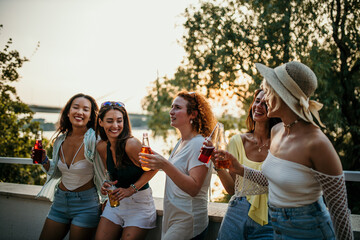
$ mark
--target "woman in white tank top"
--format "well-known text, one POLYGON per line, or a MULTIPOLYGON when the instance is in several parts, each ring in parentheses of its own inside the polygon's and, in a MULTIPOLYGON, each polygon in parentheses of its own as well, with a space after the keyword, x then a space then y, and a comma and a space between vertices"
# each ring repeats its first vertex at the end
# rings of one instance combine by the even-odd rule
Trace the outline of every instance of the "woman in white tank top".
POLYGON ((49 176, 38 196, 50 199, 53 203, 50 210, 41 233, 40 239, 63 239, 70 230, 70 239, 93 239, 100 217, 99 189, 104 178, 104 168, 95 148, 96 142, 95 131, 94 131, 98 107, 94 99, 87 95, 81 94, 77 94, 70 99, 61 112, 59 128, 57 130, 57 135, 54 142, 52 160, 48 160, 45 153, 42 159, 46 159, 43 165, 43 169, 49 176))
POLYGON ((258 194, 269 190, 269 210, 274 231, 274 239, 336 239, 349 239, 353 239, 347 200, 344 177, 340 160, 332 144, 314 121, 313 116, 323 128, 318 112, 321 108, 322 104, 309 99, 317 87, 317 78, 310 68, 299 62, 290 62, 272 69, 260 64, 256 64, 257 69, 264 78, 262 86, 265 92, 265 97, 268 107, 268 117, 280 117, 282 122, 272 128, 269 153, 263 165, 262 172, 242 166, 227 152, 217 152, 216 157, 224 156, 231 159, 232 165, 231 170, 240 175, 252 183, 252 188, 248 190, 249 194, 258 194), (323 193, 329 212, 326 208, 322 198, 323 193))

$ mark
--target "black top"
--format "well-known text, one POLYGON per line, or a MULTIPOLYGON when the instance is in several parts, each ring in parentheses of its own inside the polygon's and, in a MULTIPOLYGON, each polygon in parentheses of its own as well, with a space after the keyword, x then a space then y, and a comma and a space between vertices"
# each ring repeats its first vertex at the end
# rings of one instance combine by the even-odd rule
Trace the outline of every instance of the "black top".
MULTIPOLYGON (((116 167, 113 160, 112 153, 110 148, 110 144, 108 141, 107 148, 107 157, 106 161, 107 165, 107 170, 109 171, 111 178, 112 181, 119 180, 115 187, 127 188, 132 184, 133 184, 141 177, 144 172, 141 167, 136 166, 130 159, 125 151, 124 150, 124 154, 123 158, 126 158, 127 162, 128 162, 132 163, 128 165, 124 165, 124 166, 120 168, 116 168, 116 167)), ((144 190, 148 188, 150 184, 146 183, 140 190, 144 190)))

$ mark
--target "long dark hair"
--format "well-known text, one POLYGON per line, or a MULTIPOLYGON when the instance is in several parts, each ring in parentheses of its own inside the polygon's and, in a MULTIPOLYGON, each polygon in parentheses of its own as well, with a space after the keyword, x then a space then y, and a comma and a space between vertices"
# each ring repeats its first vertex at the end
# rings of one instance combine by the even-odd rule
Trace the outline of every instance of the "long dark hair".
POLYGON ((86 126, 87 126, 88 129, 91 128, 95 130, 95 126, 98 109, 98 106, 96 102, 92 96, 86 95, 82 93, 79 93, 70 98, 62 110, 61 113, 59 124, 55 134, 57 134, 55 138, 60 134, 63 133, 68 133, 72 132, 73 128, 68 116, 71 106, 73 102, 76 98, 85 98, 89 100, 91 104, 91 113, 90 118, 86 126))
POLYGON ((110 105, 106 105, 101 107, 96 121, 96 134, 100 136, 100 137, 103 141, 107 141, 109 139, 108 138, 104 130, 104 128, 99 125, 99 120, 100 118, 103 122, 104 121, 104 117, 108 111, 112 110, 116 110, 121 112, 123 115, 123 128, 117 139, 116 146, 116 166, 119 168, 124 167, 122 166, 131 164, 131 162, 128 158, 124 158, 125 150, 126 143, 128 139, 133 137, 131 131, 131 125, 129 117, 125 107, 116 105, 117 104, 112 104, 110 105))
MULTIPOLYGON (((252 133, 254 132, 256 123, 253 119, 252 108, 253 105, 259 93, 263 91, 263 89, 256 89, 254 95, 252 102, 249 107, 248 111, 248 115, 246 120, 247 132, 252 133)), ((278 123, 282 121, 281 120, 280 118, 269 118, 269 136, 270 134, 271 128, 278 123)), ((267 112, 268 108, 266 105, 266 110, 267 112)))

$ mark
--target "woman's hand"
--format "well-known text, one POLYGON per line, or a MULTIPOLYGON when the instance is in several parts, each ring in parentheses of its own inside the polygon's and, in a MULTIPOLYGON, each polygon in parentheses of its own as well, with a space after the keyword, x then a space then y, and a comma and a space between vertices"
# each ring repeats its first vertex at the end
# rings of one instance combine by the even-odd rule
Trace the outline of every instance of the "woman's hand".
POLYGON ((113 185, 116 185, 118 181, 117 180, 112 182, 110 181, 105 181, 102 186, 100 190, 102 195, 106 195, 108 194, 108 190, 107 189, 113 185))
POLYGON ((135 191, 131 186, 128 188, 118 188, 113 191, 112 194, 113 195, 115 199, 120 201, 125 198, 128 197, 132 196, 135 192, 135 191))
POLYGON ((160 169, 164 169, 168 163, 168 161, 162 156, 156 152, 152 150, 153 154, 151 154, 139 153, 139 160, 142 165, 142 166, 147 167, 153 170, 160 169))
MULTIPOLYGON (((204 147, 204 146, 209 147, 214 147, 213 142, 212 144, 211 138, 209 138, 207 137, 203 143, 203 147, 201 147, 200 152, 202 152, 204 147)), ((215 151, 213 151, 211 155, 211 158, 210 158, 213 163, 215 164, 215 156, 214 158, 215 151)))
POLYGON ((214 154, 214 160, 212 161, 222 160, 226 160, 230 161, 229 171, 239 175, 243 176, 244 172, 244 168, 243 167, 232 154, 224 150, 215 150, 213 154, 214 154))
MULTIPOLYGON (((42 163, 46 158, 47 154, 45 149, 41 149, 42 153, 42 163)), ((31 159, 34 159, 35 155, 35 151, 33 147, 32 146, 31 153, 31 159)))
POLYGON ((214 146, 211 140, 211 138, 207 138, 209 137, 205 138, 205 142, 204 140, 203 145, 209 147, 213 147, 214 146))

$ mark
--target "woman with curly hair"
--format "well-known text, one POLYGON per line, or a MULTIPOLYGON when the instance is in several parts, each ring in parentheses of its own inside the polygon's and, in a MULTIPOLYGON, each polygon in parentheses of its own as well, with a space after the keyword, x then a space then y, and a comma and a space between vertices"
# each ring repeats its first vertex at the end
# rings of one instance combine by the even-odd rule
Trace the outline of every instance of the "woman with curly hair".
POLYGON ((162 169, 167 175, 166 180, 164 202, 164 208, 162 228, 162 239, 204 239, 208 224, 208 213, 207 209, 208 199, 208 189, 210 184, 211 174, 211 160, 208 164, 203 163, 198 160, 199 153, 206 136, 209 136, 212 129, 216 124, 216 120, 209 104, 204 97, 197 93, 193 92, 182 91, 178 93, 172 104, 170 112, 171 125, 180 131, 181 138, 174 148, 168 160, 157 153, 149 154, 139 153, 140 161, 143 165, 152 169, 162 169))

